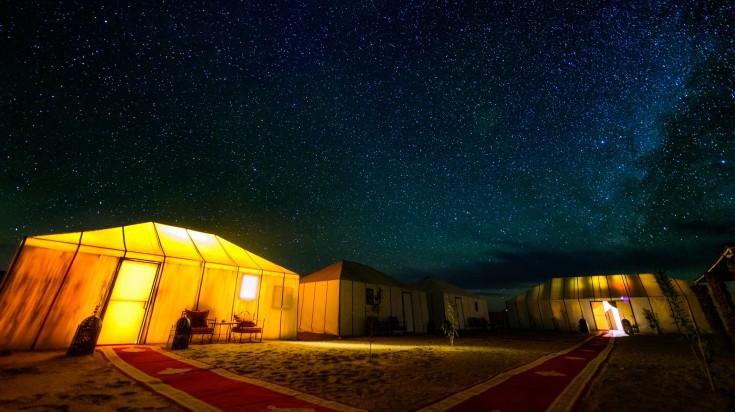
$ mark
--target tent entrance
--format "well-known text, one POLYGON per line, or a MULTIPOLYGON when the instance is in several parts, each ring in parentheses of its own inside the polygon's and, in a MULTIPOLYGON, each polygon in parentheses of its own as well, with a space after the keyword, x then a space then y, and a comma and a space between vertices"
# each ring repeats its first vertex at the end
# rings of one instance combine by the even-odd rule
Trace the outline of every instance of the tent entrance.
POLYGON ((103 315, 103 325, 97 344, 133 344, 138 343, 154 283, 159 267, 158 263, 127 260, 123 260, 120 267, 107 307, 103 315))
POLYGON ((592 301, 591 304, 597 330, 623 330, 620 314, 615 302, 616 301, 592 301))

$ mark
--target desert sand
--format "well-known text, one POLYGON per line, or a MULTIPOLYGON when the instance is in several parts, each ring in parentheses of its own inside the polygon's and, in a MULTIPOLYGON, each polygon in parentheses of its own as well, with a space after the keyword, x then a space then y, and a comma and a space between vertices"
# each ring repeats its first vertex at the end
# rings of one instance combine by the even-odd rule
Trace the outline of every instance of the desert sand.
MULTIPOLYGON (((192 359, 245 376, 273 383, 354 407, 374 411, 412 411, 486 380, 502 372, 525 364, 547 354, 557 352, 585 339, 588 335, 577 333, 507 331, 496 334, 459 335, 452 347, 445 337, 424 335, 320 340, 313 336, 301 341, 265 341, 258 343, 191 344, 188 349, 176 351, 177 355, 192 359)), ((617 338, 610 356, 575 406, 575 410, 676 411, 735 410, 735 398, 732 393, 735 382, 735 353, 719 341, 712 339, 710 367, 715 387, 713 393, 708 379, 695 361, 687 341, 678 335, 636 335, 617 338)), ((126 411, 137 410, 182 410, 177 405, 155 394, 115 369, 99 354, 67 358, 63 351, 45 352, 13 352, 0 357, 0 410, 126 411)), ((533 396, 533 388, 529 388, 529 396, 533 396)))

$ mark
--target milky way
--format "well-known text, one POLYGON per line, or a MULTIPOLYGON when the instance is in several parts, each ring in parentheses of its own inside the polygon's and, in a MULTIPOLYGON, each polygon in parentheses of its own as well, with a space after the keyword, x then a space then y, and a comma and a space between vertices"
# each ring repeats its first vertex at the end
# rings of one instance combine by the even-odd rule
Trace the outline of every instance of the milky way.
POLYGON ((367 264, 409 283, 427 275, 438 276, 498 302, 547 277, 666 270, 674 277, 690 278, 707 269, 724 243, 735 240, 735 8, 727 1, 681 4, 672 1, 444 2, 389 1, 157 2, 146 4, 22 1, 4 6, 0 29, 2 48, 1 110, 0 265, 7 265, 22 236, 95 229, 153 221, 214 233, 304 275, 344 258, 367 264))

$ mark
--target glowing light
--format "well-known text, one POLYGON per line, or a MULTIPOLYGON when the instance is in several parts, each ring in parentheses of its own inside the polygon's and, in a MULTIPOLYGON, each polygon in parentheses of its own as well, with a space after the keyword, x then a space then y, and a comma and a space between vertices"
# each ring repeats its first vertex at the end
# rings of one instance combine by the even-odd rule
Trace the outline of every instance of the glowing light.
POLYGON ((150 294, 152 284, 155 277, 157 266, 147 263, 126 261, 119 272, 111 298, 113 300, 138 301, 147 301, 150 294))
POLYGON ((172 237, 176 238, 180 240, 189 241, 189 236, 186 229, 181 228, 172 226, 162 225, 158 225, 158 230, 172 237))
POLYGON ((132 261, 125 260, 121 266, 110 299, 106 313, 103 319, 103 326, 97 344, 122 344, 137 343, 138 336, 144 317, 146 309, 146 304, 149 298, 158 267, 155 263, 132 261))
POLYGON ((257 295, 258 287, 258 277, 249 275, 243 275, 242 280, 240 292, 240 300, 252 300, 256 299, 257 295))
POLYGON ((608 301, 603 301, 603 308, 605 312, 611 311, 611 313, 613 317, 613 321, 615 325, 615 329, 619 330, 623 330, 623 328, 619 312, 619 310, 615 307, 609 304, 608 301))
POLYGON ((214 236, 210 234, 189 230, 188 232, 192 239, 197 245, 201 244, 212 245, 218 244, 214 236))

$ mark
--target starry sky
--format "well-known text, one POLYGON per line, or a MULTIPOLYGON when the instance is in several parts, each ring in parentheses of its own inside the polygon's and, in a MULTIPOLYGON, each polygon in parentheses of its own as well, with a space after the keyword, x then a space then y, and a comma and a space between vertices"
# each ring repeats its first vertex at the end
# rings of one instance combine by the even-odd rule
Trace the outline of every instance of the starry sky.
POLYGON ((712 265, 724 244, 735 239, 735 9, 729 1, 357 1, 158 1, 153 2, 19 1, 0 5, 0 106, 0 268, 6 268, 23 236, 97 229, 153 221, 216 234, 304 276, 343 258, 367 264, 406 283, 435 275, 488 298, 491 310, 502 308, 502 301, 550 277, 666 270, 671 276, 691 279, 712 265))

